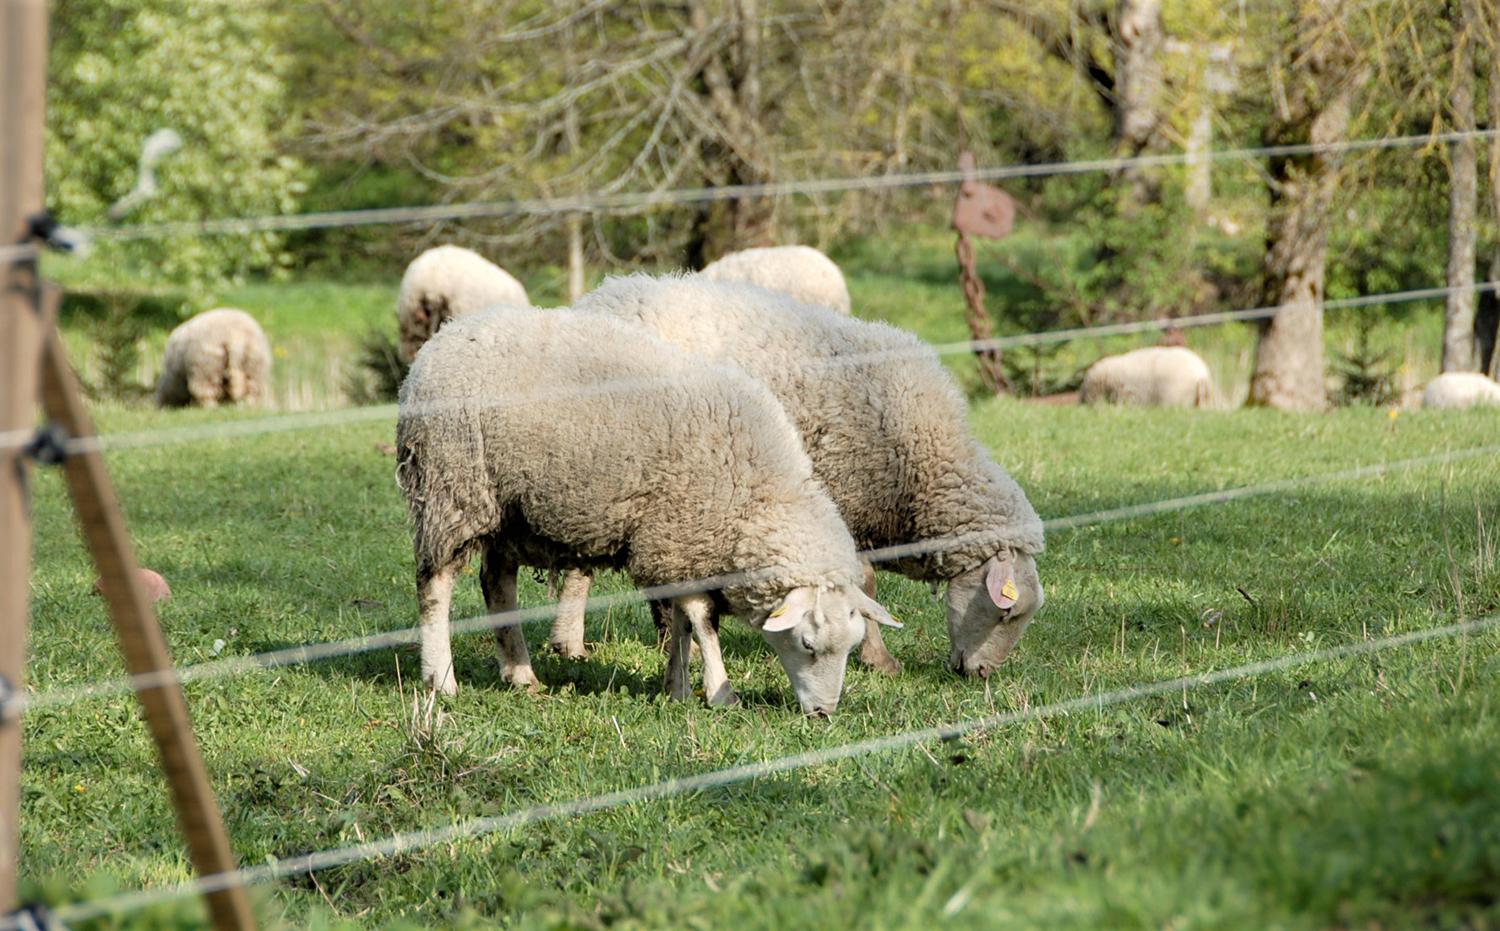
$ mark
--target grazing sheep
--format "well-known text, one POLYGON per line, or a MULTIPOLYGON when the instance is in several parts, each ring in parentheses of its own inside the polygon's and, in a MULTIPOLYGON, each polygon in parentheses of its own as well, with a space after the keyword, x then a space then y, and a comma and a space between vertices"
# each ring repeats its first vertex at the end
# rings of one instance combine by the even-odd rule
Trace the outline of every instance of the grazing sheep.
MULTIPOLYGON (((725 576, 718 591, 674 597, 674 626, 666 689, 675 698, 686 698, 690 627, 704 655, 704 692, 715 705, 736 700, 723 669, 712 609, 721 602, 763 633, 785 666, 804 711, 828 714, 838 703, 848 653, 863 640, 866 619, 895 623, 861 588, 862 570, 854 545, 780 406, 764 387, 732 366, 708 364, 620 321, 572 311, 500 307, 450 322, 421 350, 400 392, 397 477, 413 520, 424 681, 449 695, 456 690, 449 643, 449 607, 455 576, 473 552, 482 551, 481 585, 491 612, 514 608, 516 569, 522 564, 545 569, 624 569, 643 587, 725 576), (545 404, 527 401, 540 385, 545 404)), ((505 679, 522 687, 536 684, 522 632, 511 625, 497 631, 505 679)))
POLYGON ((700 274, 708 279, 722 281, 743 281, 788 294, 805 303, 830 307, 846 315, 851 313, 851 302, 846 282, 838 266, 819 250, 806 246, 787 246, 752 248, 728 254, 705 267, 700 274))
MULTIPOLYGON (((883 324, 861 321, 757 287, 690 276, 658 278, 639 275, 610 279, 578 303, 577 308, 638 323, 665 340, 704 358, 730 360, 766 384, 783 406, 800 433, 817 477, 826 485, 857 544, 868 550, 920 543, 917 549, 881 557, 884 566, 915 580, 947 584, 947 620, 951 641, 950 666, 961 673, 985 676, 1004 660, 1045 598, 1033 558, 1044 546, 1042 525, 1022 490, 970 435, 965 400, 930 348, 911 334, 883 324)), ((861 660, 889 673, 900 669, 870 624, 861 660)))
POLYGON ((410 363, 420 348, 449 319, 481 310, 494 305, 529 306, 529 299, 523 285, 503 269, 469 249, 444 244, 427 250, 410 263, 403 276, 398 296, 399 356, 403 362, 410 363))
POLYGON ((1477 406, 1500 405, 1500 385, 1484 374, 1475 372, 1448 372, 1435 377, 1424 389, 1422 407, 1436 409, 1462 409, 1477 406))
POLYGON ((1080 389, 1080 403, 1107 403, 1140 406, 1209 408, 1213 398, 1213 382, 1207 366, 1197 354, 1181 346, 1151 346, 1100 359, 1087 370, 1080 389))
POLYGON ((239 309, 219 308, 200 313, 177 327, 170 334, 166 344, 162 370, 156 390, 156 402, 163 407, 188 406, 216 407, 220 403, 258 402, 267 395, 272 356, 265 334, 253 317, 239 309))

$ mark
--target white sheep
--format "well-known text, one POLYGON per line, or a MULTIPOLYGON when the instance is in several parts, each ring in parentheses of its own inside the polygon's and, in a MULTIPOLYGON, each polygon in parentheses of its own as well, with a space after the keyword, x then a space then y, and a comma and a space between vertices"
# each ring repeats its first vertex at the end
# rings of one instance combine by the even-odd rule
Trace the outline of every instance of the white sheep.
POLYGON ((846 315, 851 313, 851 302, 845 278, 837 265, 819 250, 807 246, 791 245, 787 246, 752 248, 727 254, 704 268, 699 274, 711 280, 747 282, 788 294, 803 302, 830 307, 846 315))
POLYGON ((1475 372, 1449 372, 1441 374, 1428 383, 1423 393, 1422 407, 1436 409, 1463 409, 1477 406, 1500 405, 1500 385, 1484 374, 1475 372))
POLYGON ((1212 405, 1214 394, 1212 376, 1202 358, 1188 348, 1177 346, 1151 346, 1100 359, 1089 368, 1080 387, 1079 400, 1083 404, 1104 403, 1140 406, 1205 408, 1212 405))
POLYGON ((159 405, 216 407, 221 403, 257 402, 266 398, 272 359, 271 349, 263 330, 253 317, 240 309, 217 308, 196 315, 170 332, 166 345, 162 370, 156 389, 156 400, 159 405))
MULTIPOLYGON (((779 400, 800 433, 817 477, 826 485, 857 544, 866 549, 898 548, 881 559, 883 566, 915 580, 947 585, 947 621, 951 639, 950 666, 960 673, 986 676, 1006 658, 1045 597, 1033 557, 1044 549, 1042 524, 1022 490, 971 436, 965 399, 930 347, 908 333, 880 323, 865 322, 758 287, 691 276, 656 278, 639 275, 610 279, 575 305, 577 309, 627 320, 700 357, 732 361, 763 382, 779 400)), ((900 668, 871 624, 861 660, 892 673, 900 668)), ((559 622, 581 630, 580 620, 559 618, 559 622)))
MULTIPOLYGON (((838 703, 848 654, 864 638, 865 620, 896 623, 860 589, 863 573, 852 541, 781 408, 761 384, 731 366, 711 364, 670 347, 639 328, 594 314, 502 307, 452 321, 422 348, 401 390, 397 431, 398 478, 413 523, 424 681, 449 695, 456 690, 449 641, 449 608, 454 579, 471 554, 482 550, 481 585, 492 613, 514 608, 516 569, 523 564, 545 569, 625 569, 637 584, 648 587, 721 577, 717 591, 674 597, 674 626, 666 686, 672 697, 686 698, 690 627, 704 655, 704 692, 715 705, 736 700, 723 669, 712 612, 719 602, 760 630, 777 653, 807 714, 829 713, 838 703)), ((497 630, 505 680, 527 688, 536 684, 523 635, 515 625, 497 630)))
POLYGON ((471 250, 453 245, 443 245, 426 250, 409 264, 403 276, 398 296, 399 357, 409 364, 420 348, 449 319, 481 310, 494 305, 529 306, 529 298, 523 285, 503 269, 471 250))

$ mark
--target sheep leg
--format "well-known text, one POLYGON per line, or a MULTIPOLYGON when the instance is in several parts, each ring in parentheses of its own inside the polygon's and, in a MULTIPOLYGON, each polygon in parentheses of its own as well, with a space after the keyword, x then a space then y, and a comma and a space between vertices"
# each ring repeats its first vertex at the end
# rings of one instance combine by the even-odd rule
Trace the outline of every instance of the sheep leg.
POLYGON ((690 666, 691 621, 683 610, 675 608, 670 602, 666 602, 668 626, 665 639, 667 658, 664 689, 672 700, 685 700, 691 695, 690 666))
POLYGON ((677 608, 687 615, 702 655, 704 670, 703 678, 705 696, 708 704, 713 707, 735 705, 740 701, 731 686, 723 663, 718 634, 717 618, 711 598, 703 594, 676 599, 677 608))
POLYGON ((550 639, 550 646, 553 651, 568 658, 583 659, 589 655, 585 645, 585 626, 586 604, 591 582, 591 576, 578 570, 569 570, 564 573, 562 589, 550 639))
MULTIPOLYGON (((494 547, 486 547, 481 568, 481 585, 489 612, 493 614, 511 611, 517 606, 516 583, 518 567, 514 561, 497 553, 494 547)), ((495 629, 495 634, 503 678, 512 685, 534 691, 540 686, 532 668, 528 650, 520 624, 511 622, 495 629)))
MULTIPOLYGON (((669 648, 671 633, 672 602, 668 600, 650 600, 649 605, 657 635, 657 649, 662 652, 666 652, 669 648)), ((700 651, 698 645, 695 641, 690 641, 689 651, 691 657, 697 657, 700 651)))
POLYGON ((670 600, 649 600, 649 606, 657 636, 657 646, 658 650, 665 652, 669 649, 673 633, 672 620, 673 609, 670 600))
MULTIPOLYGON (((875 620, 866 619, 866 631, 859 659, 863 664, 887 675, 897 675, 902 668, 900 663, 888 650, 883 642, 879 624, 875 620)), ((864 563, 865 575, 863 589, 866 595, 874 599, 876 592, 876 578, 874 568, 868 563, 864 563)))
POLYGON ((453 584, 462 563, 456 563, 435 570, 419 571, 417 581, 419 605, 419 631, 422 680, 428 688, 445 695, 454 695, 457 689, 451 654, 449 619, 453 584))

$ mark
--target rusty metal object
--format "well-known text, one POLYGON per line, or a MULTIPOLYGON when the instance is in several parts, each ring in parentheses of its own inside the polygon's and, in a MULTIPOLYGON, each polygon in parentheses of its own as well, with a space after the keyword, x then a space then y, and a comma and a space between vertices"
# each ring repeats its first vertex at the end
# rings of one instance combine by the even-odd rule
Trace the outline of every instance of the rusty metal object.
MULTIPOLYGON (((1012 231, 1015 213, 1015 201, 1003 190, 970 178, 961 183, 952 219, 953 228, 961 234, 969 234, 994 239, 1004 238, 1012 231)), ((959 171, 967 174, 978 169, 972 152, 965 151, 959 157, 959 171)))
MULTIPOLYGON (((1015 211, 1014 200, 1001 189, 968 178, 961 185, 952 220, 957 236, 956 255, 960 271, 960 281, 967 305, 966 319, 972 338, 979 343, 993 338, 993 324, 985 305, 985 289, 977 272, 976 261, 969 234, 999 239, 1012 230, 1015 211)), ((1013 393, 1013 388, 1005 374, 999 349, 977 346, 974 351, 982 382, 994 394, 1013 393)), ((971 172, 976 169, 974 155, 966 151, 960 154, 959 171, 971 172)))

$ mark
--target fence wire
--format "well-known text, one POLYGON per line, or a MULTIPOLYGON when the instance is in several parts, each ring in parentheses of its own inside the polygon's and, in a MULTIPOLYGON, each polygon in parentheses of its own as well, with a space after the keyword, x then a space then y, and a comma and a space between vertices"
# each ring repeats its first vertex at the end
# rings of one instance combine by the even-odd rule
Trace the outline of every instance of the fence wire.
POLYGON ((320 212, 300 214, 164 222, 116 227, 84 227, 84 234, 101 241, 126 241, 196 235, 241 235, 255 233, 525 216, 635 212, 659 207, 748 198, 781 197, 957 184, 969 180, 992 181, 1183 165, 1201 158, 1211 162, 1422 147, 1460 141, 1492 138, 1500 129, 1486 129, 1317 143, 1293 144, 1218 150, 1202 153, 1173 153, 994 167, 970 172, 953 170, 900 173, 621 193, 320 212))
POLYGON ((1070 714, 1094 711, 1148 697, 1176 694, 1316 663, 1366 655, 1447 638, 1485 633, 1500 625, 1500 614, 1486 617, 1145 684, 1078 696, 1072 699, 798 753, 767 760, 556 803, 540 804, 506 814, 395 834, 385 839, 315 851, 159 889, 136 891, 97 901, 63 907, 55 912, 60 921, 74 922, 121 914, 192 895, 201 895, 239 885, 252 885, 355 863, 414 853, 440 845, 474 839, 544 821, 571 817, 719 788, 878 753, 890 753, 925 743, 954 739, 976 732, 1070 714))
MULTIPOLYGON (((61 446, 68 455, 136 449, 393 420, 399 411, 395 403, 186 426, 67 439, 61 446)), ((915 346, 909 349, 876 351, 808 361, 810 366, 834 368, 918 358, 931 354, 940 356, 1037 345, 1087 338, 1101 338, 1175 328, 1190 328, 1267 319, 1278 313, 1282 307, 1266 305, 1247 309, 1029 333, 988 339, 915 346)), ((496 409, 633 390, 658 389, 671 381, 663 376, 643 379, 619 379, 588 386, 533 391, 480 405, 428 403, 421 408, 422 413, 439 413, 451 408, 496 409)), ((1465 288, 1438 286, 1324 301, 1325 310, 1352 309, 1436 299, 1460 291, 1483 293, 1500 290, 1500 281, 1485 281, 1465 288)), ((0 432, 0 449, 24 447, 34 439, 33 431, 0 432)))
MULTIPOLYGON (((214 681, 259 671, 297 665, 417 643, 420 635, 419 627, 409 628, 264 652, 29 694, 19 693, 0 703, 0 712, 17 714, 43 712, 67 707, 88 699, 119 695, 170 684, 214 681)), ((1076 529, 1290 491, 1315 485, 1383 476, 1388 473, 1500 455, 1500 445, 1488 445, 1360 466, 1333 471, 1088 512, 1042 522, 1046 532, 1076 529)), ((758 569, 591 597, 585 603, 588 612, 715 590, 746 580, 765 570, 758 569)), ((865 551, 859 555, 875 564, 987 542, 995 536, 991 532, 943 536, 865 551)), ((465 635, 550 619, 557 613, 556 603, 476 616, 452 622, 449 636, 465 635)))

